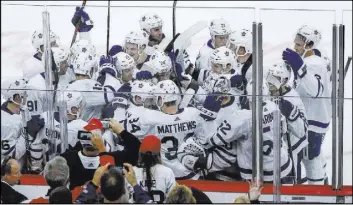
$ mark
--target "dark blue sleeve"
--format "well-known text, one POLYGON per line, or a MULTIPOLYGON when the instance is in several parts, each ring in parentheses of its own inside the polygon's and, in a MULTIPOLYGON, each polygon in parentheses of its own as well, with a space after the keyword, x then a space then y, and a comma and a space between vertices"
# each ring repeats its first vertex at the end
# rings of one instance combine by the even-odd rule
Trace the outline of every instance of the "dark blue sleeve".
POLYGON ((149 196, 139 185, 136 185, 133 187, 134 191, 135 199, 135 203, 147 203, 152 200, 149 196))
POLYGON ((90 181, 84 188, 82 192, 80 194, 75 201, 75 203, 79 204, 92 203, 96 202, 97 198, 97 196, 96 191, 98 187, 95 185, 90 181))
POLYGON ((123 50, 122 46, 118 45, 113 45, 115 46, 111 46, 113 47, 109 50, 108 55, 113 56, 120 52, 123 52, 123 50))
POLYGON ((36 137, 38 132, 44 127, 45 123, 44 119, 39 117, 41 116, 39 115, 33 115, 31 119, 27 122, 27 133, 33 137, 35 138, 36 137))

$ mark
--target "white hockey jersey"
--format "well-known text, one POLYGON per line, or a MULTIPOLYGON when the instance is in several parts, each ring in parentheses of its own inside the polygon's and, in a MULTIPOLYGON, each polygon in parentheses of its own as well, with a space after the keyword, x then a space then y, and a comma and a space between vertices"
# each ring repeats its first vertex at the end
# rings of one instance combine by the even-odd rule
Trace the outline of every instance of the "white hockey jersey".
MULTIPOLYGON (((236 61, 233 62, 235 62, 234 64, 234 68, 238 74, 241 74, 241 71, 244 65, 244 63, 240 63, 236 61)), ((248 82, 252 79, 252 64, 248 69, 246 73, 245 78, 246 78, 248 82)))
POLYGON ((81 111, 82 120, 87 121, 88 121, 93 118, 98 118, 98 120, 101 116, 101 111, 104 105, 105 105, 112 101, 114 97, 114 91, 110 88, 105 86, 101 87, 103 86, 98 82, 94 80, 90 79, 84 79, 80 80, 77 80, 68 85, 67 90, 76 91, 81 92, 79 91, 84 91, 82 92, 83 98, 83 108, 81 111))
POLYGON ((212 44, 212 40, 210 39, 208 42, 201 47, 195 63, 196 69, 198 69, 211 70, 211 66, 209 64, 209 59, 211 54, 215 48, 212 44))
MULTIPOLYGON (((152 197, 153 201, 157 203, 163 203, 163 202, 166 198, 169 192, 174 186, 176 183, 175 177, 173 172, 172 169, 161 164, 157 164, 151 168, 152 178, 152 190, 151 188, 152 197)), ((133 168, 135 172, 137 184, 141 186, 140 187, 146 191, 148 191, 146 183, 145 179, 146 180, 147 179, 146 172, 143 168, 141 168, 134 166, 133 168)))
POLYGON ((126 119, 124 122, 125 129, 137 137, 141 139, 145 136, 151 134, 155 135, 160 138, 162 143, 161 150, 162 161, 164 165, 172 169, 175 175, 179 179, 199 179, 199 173, 194 172, 184 167, 179 161, 177 157, 177 152, 179 145, 185 141, 189 137, 194 136, 198 138, 206 139, 216 131, 216 124, 212 121, 205 121, 200 115, 200 111, 195 108, 188 108, 180 109, 178 113, 174 114, 167 114, 159 111, 151 110, 141 107, 137 107, 126 112, 126 119))
POLYGON ((38 53, 34 54, 36 55, 30 57, 29 59, 25 61, 24 66, 23 72, 23 76, 25 79, 29 79, 40 73, 45 71, 44 68, 43 64, 40 57, 39 58, 38 53))
MULTIPOLYGON (((274 114, 279 110, 277 106, 273 102, 269 101, 265 101, 263 109, 263 173, 264 181, 272 182, 274 179, 273 173, 274 169, 274 156, 273 149, 274 143, 273 141, 274 137, 282 137, 280 136, 275 136, 274 129, 279 126, 279 122, 274 122, 274 114)), ((243 138, 240 138, 237 143, 237 158, 240 171, 242 178, 247 179, 252 179, 252 138, 251 134, 243 138)), ((281 170, 281 178, 285 177, 291 172, 292 168, 292 163, 291 159, 288 154, 287 147, 285 146, 281 146, 281 152, 280 156, 281 160, 280 162, 281 170)), ((251 129, 251 125, 248 127, 246 127, 251 129)), ((250 129, 248 132, 252 133, 250 129)), ((250 113, 251 116, 251 110, 250 113)))
POLYGON ((331 101, 331 93, 332 87, 330 80, 330 72, 328 72, 327 65, 326 61, 322 58, 315 55, 313 55, 308 57, 304 58, 305 65, 303 69, 299 71, 298 76, 296 76, 295 83, 296 87, 294 87, 300 96, 306 109, 309 126, 308 130, 318 133, 326 133, 332 116, 331 101))
MULTIPOLYGON (((30 113, 30 115, 39 115, 44 112, 48 111, 48 102, 47 100, 48 96, 46 91, 45 74, 44 72, 43 72, 36 75, 29 80, 27 86, 28 90, 27 91, 28 98, 27 96, 27 106, 30 113)), ((74 80, 74 74, 73 74, 71 69, 68 68, 68 69, 65 75, 63 75, 59 76, 59 80, 57 90, 61 90, 65 88, 70 82, 74 80)), ((49 97, 52 97, 54 93, 50 93, 49 97)), ((58 96, 59 92, 57 92, 58 96)))
POLYGON ((4 103, 1 108, 1 155, 8 156, 10 156, 18 160, 26 153, 26 144, 24 134, 25 131, 22 124, 22 118, 20 114, 15 114, 6 108, 7 104, 8 103, 4 103))
POLYGON ((228 167, 232 166, 236 161, 237 153, 236 148, 236 144, 235 140, 242 136, 241 131, 243 126, 250 126, 247 124, 249 119, 251 120, 251 115, 249 116, 249 112, 245 111, 240 111, 239 107, 235 102, 236 97, 231 96, 229 102, 223 105, 219 112, 216 120, 218 128, 217 134, 210 138, 209 143, 213 146, 210 150, 213 156, 213 163, 211 168, 209 172, 219 171, 223 170, 228 167), (226 135, 231 135, 233 133, 232 137, 224 139, 223 137, 226 135), (225 144, 223 141, 228 139, 233 141, 225 141, 225 144), (236 132, 240 130, 240 133, 236 132))

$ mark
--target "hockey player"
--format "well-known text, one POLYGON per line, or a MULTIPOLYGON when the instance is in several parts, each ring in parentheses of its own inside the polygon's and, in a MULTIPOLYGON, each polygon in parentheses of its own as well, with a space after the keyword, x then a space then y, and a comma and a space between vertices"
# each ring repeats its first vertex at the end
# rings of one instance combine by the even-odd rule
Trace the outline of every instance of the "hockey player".
POLYGON ((108 86, 103 86, 98 82, 92 79, 91 79, 93 72, 97 67, 97 63, 93 56, 89 54, 84 53, 80 53, 72 60, 72 66, 77 80, 67 86, 66 90, 77 91, 82 91, 84 101, 82 111, 81 119, 85 121, 89 121, 92 117, 100 118, 103 106, 107 104, 113 100, 114 96, 114 91, 108 86))
POLYGON ((308 128, 308 147, 304 154, 303 162, 305 165, 307 172, 307 176, 309 184, 323 184, 328 182, 322 157, 321 146, 326 132, 328 128, 331 116, 331 86, 329 74, 327 71, 327 65, 324 59, 316 55, 314 50, 321 41, 321 33, 315 28, 304 25, 297 30, 295 39, 294 40, 294 51, 288 48, 283 52, 282 57, 291 67, 293 71, 295 80, 294 87, 301 97, 306 110, 309 127, 308 128))
MULTIPOLYGON (((27 87, 29 90, 26 92, 28 93, 27 104, 28 111, 30 112, 30 115, 39 115, 44 112, 48 110, 47 99, 46 87, 45 78, 45 74, 46 73, 42 72, 29 79, 27 87)), ((53 67, 58 70, 59 82, 53 82, 53 84, 58 83, 58 89, 66 87, 69 83, 70 77, 66 74, 68 67, 68 54, 63 48, 53 47, 52 50, 55 64, 53 67)), ((52 79, 54 80, 54 70, 52 74, 52 79)), ((51 97, 54 93, 50 93, 51 97)))
POLYGON ((169 192, 173 188, 176 183, 174 174, 172 170, 168 167, 162 164, 161 155, 161 140, 157 137, 153 135, 145 136, 140 146, 139 159, 137 165, 133 167, 135 172, 137 184, 138 184, 150 195, 154 202, 159 203, 163 203, 169 192))
POLYGON ((147 13, 143 15, 140 18, 139 22, 141 30, 145 31, 149 36, 149 40, 146 52, 148 55, 152 55, 156 48, 155 47, 163 41, 167 41, 170 42, 170 39, 166 39, 164 34, 162 30, 163 26, 163 20, 155 13, 147 13))
POLYGON ((291 69, 289 65, 282 61, 268 68, 268 74, 266 80, 269 85, 269 90, 272 97, 278 104, 282 114, 285 118, 284 123, 281 128, 286 127, 286 131, 284 128, 284 139, 287 143, 288 149, 289 154, 293 161, 295 174, 296 174, 296 182, 299 184, 303 183, 302 178, 301 167, 301 163, 303 156, 303 152, 306 148, 308 144, 307 133, 308 123, 306 117, 306 111, 303 103, 299 95, 288 83, 291 77, 291 69))
MULTIPOLYGON (((45 124, 43 128, 39 130, 37 135, 35 139, 32 144, 33 149, 31 152, 31 167, 32 171, 42 171, 42 165, 45 155, 43 154, 48 153, 48 144, 51 140, 51 138, 54 138, 53 142, 54 141, 57 147, 57 153, 59 154, 65 152, 65 150, 60 150, 61 139, 60 134, 60 112, 54 112, 54 130, 51 130, 49 126, 50 121, 48 118, 48 111, 42 113, 40 117, 44 120, 45 124)), ((68 122, 67 126, 68 130, 68 139, 69 149, 73 149, 78 141, 77 137, 80 130, 84 130, 83 127, 88 123, 78 118, 82 104, 82 94, 78 92, 65 92, 62 99, 59 100, 67 102, 67 116, 68 122)))
MULTIPOLYGON (((41 61, 42 61, 42 57, 44 50, 44 37, 43 32, 39 29, 32 34, 32 45, 36 51, 37 53, 33 56, 28 59, 25 63, 25 66, 23 72, 23 76, 25 79, 29 79, 36 75, 37 74, 45 71, 44 67, 41 61)), ((58 41, 59 39, 57 35, 52 31, 50 31, 50 39, 51 47, 58 47, 58 41)))
POLYGON ((236 61, 234 67, 237 73, 242 74, 243 69, 247 82, 248 80, 249 82, 252 77, 252 45, 252 33, 250 30, 246 29, 240 29, 242 30, 237 30, 232 32, 229 37, 229 49, 230 49, 235 53, 236 61))
POLYGON ((10 156, 18 160, 22 158, 26 152, 26 134, 23 122, 24 119, 22 119, 21 112, 25 112, 21 109, 25 103, 26 93, 26 82, 21 79, 15 79, 4 82, 2 86, 5 90, 2 90, 2 94, 3 94, 6 100, 1 107, 1 154, 6 156, 10 156))
POLYGON ((149 134, 155 135, 161 139, 162 145, 161 153, 163 164, 172 169, 177 179, 198 179, 200 174, 188 169, 178 161, 177 154, 178 146, 188 138, 195 135, 196 137, 205 138, 209 135, 215 132, 216 128, 213 121, 216 117, 217 113, 220 108, 220 100, 215 98, 214 96, 208 96, 205 101, 204 106, 198 110, 195 108, 190 108, 178 109, 177 101, 179 97, 179 90, 173 81, 169 80, 159 81, 155 87, 155 99, 160 111, 151 110, 140 106, 130 110, 126 114, 127 118, 124 122, 126 129, 137 137, 143 137, 149 134))
POLYGON ((111 56, 115 56, 116 54, 120 52, 124 52, 130 55, 134 60, 138 69, 141 69, 143 63, 149 60, 150 55, 147 55, 145 50, 148 44, 148 35, 145 31, 141 30, 133 30, 128 33, 125 38, 123 46, 117 45, 112 46, 108 54, 111 56))
POLYGON ((230 32, 231 34, 231 30, 230 26, 226 20, 222 19, 212 19, 210 23, 209 29, 211 37, 211 39, 202 47, 201 48, 198 55, 196 59, 196 64, 195 62, 196 69, 204 69, 209 70, 212 68, 209 64, 209 57, 214 49, 218 48, 222 46, 226 46, 228 44, 229 36, 230 32))

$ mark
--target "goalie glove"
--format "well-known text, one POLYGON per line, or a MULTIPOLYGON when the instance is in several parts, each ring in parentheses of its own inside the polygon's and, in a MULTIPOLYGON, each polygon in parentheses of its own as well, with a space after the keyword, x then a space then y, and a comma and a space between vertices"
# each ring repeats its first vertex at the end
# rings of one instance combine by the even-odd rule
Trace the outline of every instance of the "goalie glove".
POLYGON ((189 138, 178 148, 177 155, 178 160, 189 170, 194 171, 198 171, 204 169, 208 170, 210 169, 212 165, 213 159, 212 155, 209 154, 195 138, 191 137, 192 138, 189 138))

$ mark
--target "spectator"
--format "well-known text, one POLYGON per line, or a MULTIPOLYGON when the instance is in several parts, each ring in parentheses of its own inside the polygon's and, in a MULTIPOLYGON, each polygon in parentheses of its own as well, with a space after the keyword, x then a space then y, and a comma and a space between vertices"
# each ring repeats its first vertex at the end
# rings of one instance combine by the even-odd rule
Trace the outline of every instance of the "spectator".
POLYGON ((76 203, 93 203, 97 202, 104 203, 129 203, 129 193, 126 186, 125 179, 133 186, 136 199, 136 203, 146 203, 152 201, 148 195, 142 189, 136 182, 136 177, 132 165, 127 163, 123 163, 125 168, 122 170, 115 166, 109 166, 109 164, 99 167, 96 171, 93 178, 87 185, 81 193, 75 202, 76 203), (101 187, 101 194, 103 195, 103 199, 99 199, 99 194, 95 193, 99 186, 101 187))
POLYGON ((49 203, 52 204, 71 204, 73 200, 72 194, 70 190, 66 187, 63 186, 55 188, 50 194, 49 197, 49 203))
POLYGON ((256 177, 255 179, 250 181, 249 184, 249 189, 248 198, 247 196, 243 196, 237 197, 234 201, 234 203, 246 203, 259 204, 259 198, 261 195, 261 191, 263 188, 263 183, 261 182, 256 183, 256 177))
POLYGON ((175 185, 174 187, 169 193, 167 197, 165 203, 167 204, 174 203, 196 203, 196 199, 194 197, 192 192, 190 188, 184 185, 175 185))
POLYGON ((130 133, 124 130, 124 128, 114 120, 110 121, 110 126, 112 130, 116 133, 120 135, 123 140, 125 144, 125 149, 121 151, 110 152, 110 153, 105 152, 104 141, 103 143, 102 135, 103 127, 101 121, 97 119, 92 119, 84 128, 87 132, 79 132, 81 133, 78 138, 83 148, 81 151, 67 151, 61 155, 67 160, 70 171, 70 190, 74 189, 75 187, 84 185, 88 181, 92 179, 97 168, 105 164, 102 163, 102 157, 109 157, 113 158, 113 162, 109 163, 121 166, 125 161, 131 163, 136 164, 138 157, 138 150, 140 145, 140 141, 136 137, 130 133), (91 138, 89 137, 91 134, 91 138))
POLYGON ((12 186, 18 184, 19 184, 19 180, 21 176, 21 169, 20 165, 17 160, 12 158, 8 156, 5 156, 2 161, 1 164, 1 199, 2 203, 20 203, 28 199, 27 198, 27 197, 13 189, 12 186))
POLYGON ((140 146, 140 150, 138 162, 137 166, 133 167, 136 174, 137 183, 140 184, 153 200, 155 202, 159 203, 163 203, 167 194, 173 187, 176 183, 174 174, 172 170, 168 167, 164 166, 161 161, 161 157, 160 153, 161 147, 161 141, 156 136, 151 135, 144 137, 140 146))
POLYGON ((68 185, 69 179, 69 168, 66 161, 63 157, 57 156, 47 162, 44 168, 44 177, 47 184, 50 187, 46 195, 46 196, 31 200, 30 203, 49 203, 49 196, 54 189, 58 187, 64 186, 64 187, 68 185))

